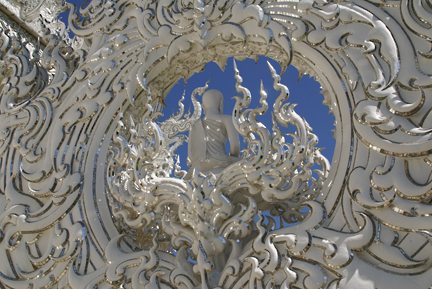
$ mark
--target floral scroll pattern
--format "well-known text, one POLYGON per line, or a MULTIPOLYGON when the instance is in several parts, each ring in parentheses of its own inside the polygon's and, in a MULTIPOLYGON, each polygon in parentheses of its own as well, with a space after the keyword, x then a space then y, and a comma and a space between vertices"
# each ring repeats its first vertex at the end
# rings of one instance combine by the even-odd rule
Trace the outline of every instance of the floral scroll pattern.
MULTIPOLYGON (((60 36, 46 34, 43 47, 32 47, 0 22, 0 137, 0 284, 2 288, 233 288, 428 288, 432 285, 431 273, 431 128, 432 87, 431 52, 431 1, 390 0, 316 1, 231 0, 213 1, 164 0, 160 1, 100 0, 78 10, 69 3, 69 28, 81 41, 81 47, 73 47, 60 36), (316 140, 311 130, 287 99, 287 88, 280 83, 278 72, 270 67, 275 89, 280 95, 274 106, 268 107, 264 88, 257 94, 242 86, 240 71, 236 76, 238 94, 234 116, 236 128, 249 145, 242 158, 221 176, 195 174, 187 182, 175 156, 175 148, 186 139, 182 135, 201 114, 198 102, 194 101, 194 113, 188 114, 183 111, 164 123, 157 122, 162 100, 173 83, 198 71, 208 62, 214 61, 223 67, 228 57, 253 58, 261 55, 274 58, 283 68, 290 64, 318 78, 326 101, 336 118, 336 146, 331 168, 316 148, 316 140), (262 127, 254 116, 266 112, 274 115, 272 133, 262 127), (289 144, 277 128, 292 123, 297 132, 289 144), (288 227, 273 220, 274 213, 291 215, 288 227), (248 107, 251 96, 261 99, 259 108, 248 107), (313 177, 310 165, 320 164, 318 174, 313 177), (254 174, 257 165, 263 170, 254 174)), ((197 89, 191 100, 204 91, 205 87, 197 89)))

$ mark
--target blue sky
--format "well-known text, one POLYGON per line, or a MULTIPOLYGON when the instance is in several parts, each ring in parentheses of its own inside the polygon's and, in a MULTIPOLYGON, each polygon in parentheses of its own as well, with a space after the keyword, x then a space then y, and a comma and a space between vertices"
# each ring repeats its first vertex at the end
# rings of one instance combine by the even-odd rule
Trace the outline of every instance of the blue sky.
MULTIPOLYGON (((322 148, 322 152, 331 162, 335 143, 332 131, 334 127, 334 118, 327 107, 322 103, 323 98, 320 92, 320 84, 307 75, 299 78, 297 69, 291 65, 282 76, 282 83, 288 86, 290 93, 289 102, 299 104, 296 108, 296 112, 306 119, 319 139, 318 147, 322 148)), ((190 107, 190 95, 193 89, 197 87, 202 86, 209 80, 209 88, 219 89, 224 95, 224 110, 225 114, 231 114, 234 103, 233 96, 237 95, 235 88, 235 83, 233 65, 232 59, 228 59, 224 72, 214 63, 208 63, 205 67, 202 72, 196 73, 185 83, 182 79, 174 86, 167 96, 165 101, 166 107, 164 111, 165 117, 177 112, 177 104, 183 92, 186 91, 186 97, 185 104, 186 108, 190 107)), ((237 61, 238 68, 243 78, 243 86, 247 87, 251 92, 253 97, 252 106, 256 106, 258 102, 260 81, 263 80, 264 85, 268 94, 268 101, 270 106, 279 93, 273 90, 273 81, 266 63, 268 59, 280 74, 280 68, 277 63, 264 57, 260 57, 256 63, 253 59, 248 59, 241 61, 237 61)), ((260 119, 268 128, 271 124, 270 113, 260 119)), ((86 4, 90 0, 68 0, 67 2, 73 3, 77 5, 86 4)), ((187 150, 186 146, 182 146, 179 151, 184 163, 185 155, 187 150)), ((65 20, 65 13, 62 13, 61 20, 65 20)))
MULTIPOLYGON (((282 76, 281 82, 289 87, 290 93, 289 102, 299 104, 296 108, 296 112, 306 119, 319 139, 318 147, 322 148, 322 153, 331 161, 333 154, 333 150, 335 143, 332 133, 334 118, 327 107, 322 103, 323 98, 320 92, 320 85, 313 78, 306 76, 299 78, 297 69, 291 65, 282 76)), ((234 103, 233 96, 238 95, 235 89, 235 84, 233 62, 232 58, 228 60, 224 72, 214 63, 208 63, 205 67, 203 71, 195 74, 185 83, 182 79, 172 88, 166 98, 166 107, 164 112, 166 116, 170 115, 177 112, 177 103, 184 91, 186 91, 186 97, 185 104, 186 108, 190 107, 190 98, 188 98, 196 87, 203 86, 209 80, 209 88, 218 89, 224 94, 224 114, 231 114, 233 109, 234 103)), ((237 65, 243 80, 243 86, 247 87, 251 92, 252 96, 252 107, 258 106, 260 83, 262 79, 265 89, 268 94, 268 100, 270 108, 279 93, 273 90, 273 80, 267 65, 267 60, 275 67, 277 72, 280 73, 280 66, 274 61, 265 57, 260 57, 256 63, 253 59, 248 59, 241 61, 237 60, 237 65)), ((259 119, 271 130, 271 118, 269 112, 259 119)), ((289 127, 286 132, 291 131, 289 127)))

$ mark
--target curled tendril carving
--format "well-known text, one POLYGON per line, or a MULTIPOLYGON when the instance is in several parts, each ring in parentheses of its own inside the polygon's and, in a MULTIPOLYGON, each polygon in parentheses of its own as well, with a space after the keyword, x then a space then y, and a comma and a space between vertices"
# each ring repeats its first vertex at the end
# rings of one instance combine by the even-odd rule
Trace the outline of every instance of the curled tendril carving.
MULTIPOLYGON (((160 247, 177 252, 177 257, 184 255, 183 261, 192 265, 191 280, 200 280, 202 288, 213 288, 219 280, 222 271, 247 244, 265 231, 264 226, 282 228, 290 223, 302 221, 305 217, 301 210, 308 206, 312 212, 309 202, 315 198, 328 174, 329 164, 316 146, 318 140, 305 120, 295 112, 295 105, 288 102, 289 92, 274 68, 268 63, 274 82, 274 89, 279 93, 270 112, 273 126, 271 130, 258 120, 256 116, 268 113, 267 93, 261 83, 259 106, 251 109, 251 92, 241 85, 242 79, 234 61, 237 96, 232 115, 234 126, 247 145, 239 159, 218 173, 203 173, 194 169, 189 176, 180 166, 176 149, 187 140, 184 135, 201 116, 202 108, 196 97, 206 92, 207 84, 194 90, 191 96, 194 113, 184 113, 184 94, 180 100, 178 114, 162 122, 157 121, 157 113, 147 113, 139 123, 132 118, 120 121, 111 149, 112 156, 108 171, 108 184, 113 213, 126 228, 131 228, 139 235, 148 237, 137 241, 144 248, 149 248, 151 238, 157 238, 160 247), (282 128, 292 124, 294 131, 290 136, 284 133, 282 128), (262 220, 256 224, 258 218, 269 223, 265 226, 262 220), (317 168, 315 175, 312 170, 315 164, 317 168)), ((243 261, 255 266, 256 260, 251 257, 243 261)), ((286 283, 292 274, 288 269, 286 283)))
POLYGON ((0 288, 225 288, 360 288, 365 289, 432 288, 432 252, 431 223, 432 179, 432 12, 430 0, 367 0, 345 1, 301 0, 96 0, 81 8, 58 0, 13 0, 0 2, 0 246, 0 288), (255 59, 260 56, 271 58, 284 68, 292 64, 301 72, 314 76, 321 84, 325 102, 334 114, 336 142, 332 170, 316 148, 316 139, 307 123, 298 116, 278 75, 271 68, 278 97, 268 97, 263 86, 254 93, 243 87, 240 73, 236 75, 238 95, 230 124, 245 146, 240 156, 232 152, 216 170, 204 171, 195 157, 186 171, 181 167, 177 148, 191 138, 194 124, 202 120, 199 96, 212 91, 199 87, 191 98, 194 112, 186 114, 180 101, 180 113, 163 122, 159 117, 160 104, 168 89, 180 78, 187 79, 212 60, 224 69, 228 57, 255 59), (68 7, 68 31, 56 15, 68 7), (261 121, 261 114, 269 116, 270 122, 261 121), (67 35, 70 30, 75 36, 73 42, 67 35))

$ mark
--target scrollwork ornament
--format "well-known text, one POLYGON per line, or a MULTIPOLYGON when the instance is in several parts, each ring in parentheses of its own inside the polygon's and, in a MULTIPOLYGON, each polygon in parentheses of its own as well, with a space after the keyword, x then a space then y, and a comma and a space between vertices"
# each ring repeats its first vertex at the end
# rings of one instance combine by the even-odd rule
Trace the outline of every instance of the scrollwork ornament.
POLYGON ((201 105, 196 99, 196 93, 203 94, 207 86, 195 89, 191 97, 194 109, 193 113, 185 115, 182 105, 178 114, 160 124, 154 120, 144 118, 139 125, 131 119, 127 126, 122 120, 114 139, 116 145, 112 149, 113 160, 109 165, 109 174, 108 181, 112 198, 113 212, 129 227, 155 235, 160 230, 164 233, 169 242, 166 246, 172 246, 174 250, 186 247, 190 253, 184 257, 196 260, 191 279, 201 280, 202 288, 213 288, 219 277, 217 273, 225 266, 231 246, 235 246, 237 251, 242 249, 243 245, 254 230, 253 219, 257 216, 265 217, 257 209, 265 210, 274 201, 282 201, 286 209, 294 211, 299 210, 304 203, 314 198, 320 189, 329 169, 328 161, 314 147, 318 141, 305 121, 295 113, 294 106, 286 102, 288 95, 288 88, 280 83, 280 77, 269 63, 269 68, 274 79, 274 87, 281 92, 274 104, 272 116, 274 120, 273 137, 268 129, 255 118, 257 114, 264 114, 268 109, 264 87, 261 87, 260 98, 261 107, 254 109, 249 108, 251 95, 250 91, 241 85, 241 77, 236 67, 237 91, 243 94, 243 98, 238 97, 232 118, 239 121, 234 124, 240 134, 247 138, 248 145, 242 160, 232 164, 219 173, 207 175, 193 169, 191 177, 177 168, 175 150, 184 139, 178 133, 191 129, 191 125, 187 126, 182 123, 195 123, 201 117, 201 105), (292 144, 287 144, 279 126, 287 126, 292 123, 296 128, 292 144), (318 178, 314 179, 310 169, 315 162, 323 165, 322 170, 318 171, 318 178), (173 129, 173 121, 180 124, 173 129), (261 199, 268 203, 257 204, 261 199), (125 133, 123 127, 130 127, 125 133), (244 200, 237 195, 243 195, 244 200))
MULTIPOLYGON (((53 18, 36 30, 42 38, 38 44, 25 35, 13 31, 15 27, 0 20, 0 278, 1 288, 363 288, 430 288, 432 284, 430 205, 431 199, 431 59, 430 1, 380 0, 331 1, 168 0, 157 1, 94 1, 79 9, 71 4, 52 6, 51 17, 62 9, 69 8, 68 27, 81 40, 79 48, 71 44, 63 32, 48 29, 62 26, 53 18), (281 66, 281 73, 269 63, 276 99, 270 99, 268 86, 253 92, 242 84, 247 74, 234 65, 235 107, 228 117, 219 110, 210 122, 206 93, 212 91, 205 85, 180 98, 177 114, 162 119, 164 96, 180 78, 186 79, 213 60, 223 69, 228 58, 255 58, 259 56, 271 58, 281 66), (336 120, 336 147, 331 165, 320 153, 318 139, 305 119, 298 114, 280 75, 289 64, 294 64, 302 74, 310 74, 320 82, 325 99, 336 120), (184 167, 176 150, 201 136, 212 132, 213 140, 205 140, 206 167, 194 159, 184 167), (237 155, 235 150, 217 160, 218 144, 234 138, 223 134, 231 127, 246 146, 237 155), (272 119, 271 126, 260 122, 259 116, 266 114, 272 119), (185 112, 185 102, 192 102, 192 112, 185 112), (257 107, 251 106, 252 99, 258 99, 257 107), (294 133, 287 134, 287 126, 293 127, 294 133)), ((30 1, 21 13, 27 21, 46 12, 51 1, 30 1)))

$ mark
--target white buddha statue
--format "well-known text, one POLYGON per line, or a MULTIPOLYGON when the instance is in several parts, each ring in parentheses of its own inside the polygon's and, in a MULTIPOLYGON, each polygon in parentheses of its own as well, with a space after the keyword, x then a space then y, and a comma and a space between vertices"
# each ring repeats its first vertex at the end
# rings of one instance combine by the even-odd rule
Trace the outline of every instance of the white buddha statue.
POLYGON ((239 136, 233 124, 231 116, 223 114, 223 96, 221 92, 213 89, 205 92, 203 96, 202 105, 205 116, 197 121, 193 124, 189 134, 188 149, 188 155, 191 171, 194 169, 205 174, 207 172, 217 173, 221 171, 230 164, 238 160, 240 149, 239 140, 239 136), (229 155, 226 151, 226 146, 227 140, 229 143, 229 155))

